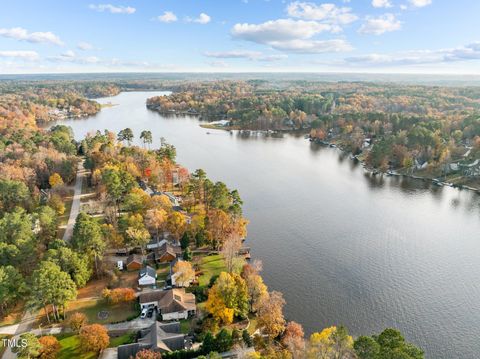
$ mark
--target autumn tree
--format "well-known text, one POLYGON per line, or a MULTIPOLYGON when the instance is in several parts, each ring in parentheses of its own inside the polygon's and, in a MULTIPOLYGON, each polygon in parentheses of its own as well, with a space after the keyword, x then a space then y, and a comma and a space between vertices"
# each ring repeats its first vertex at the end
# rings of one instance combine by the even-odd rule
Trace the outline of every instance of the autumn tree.
POLYGON ((244 262, 238 256, 239 251, 242 245, 242 242, 239 236, 235 233, 230 233, 224 241, 221 252, 225 260, 226 267, 228 272, 233 272, 235 267, 241 266, 244 262))
POLYGON ((87 324, 87 319, 84 313, 78 312, 74 312, 70 317, 68 321, 68 324, 70 328, 73 332, 78 333, 80 332, 81 328, 87 324))
POLYGON ((174 211, 169 214, 167 219, 166 228, 177 240, 181 237, 184 232, 186 228, 186 220, 185 216, 181 213, 176 211, 174 211))
POLYGON ((348 335, 346 328, 342 326, 338 327, 332 326, 333 327, 326 328, 321 332, 313 333, 310 337, 308 345, 307 356, 308 358, 345 359, 350 358, 353 354, 353 341, 352 337, 348 335))
POLYGON ((56 337, 52 336, 43 336, 39 338, 39 342, 41 345, 40 353, 39 358, 44 359, 55 359, 57 356, 61 348, 60 344, 56 337))
POLYGON ((161 359, 162 357, 161 353, 153 351, 154 350, 144 349, 136 353, 135 359, 161 359))
POLYGON ((247 264, 243 267, 242 276, 245 279, 249 295, 249 299, 250 311, 254 312, 257 311, 262 302, 267 299, 268 295, 268 287, 264 284, 263 279, 258 273, 258 270, 251 265, 247 264))
POLYGON ((257 311, 257 321, 258 327, 262 329, 262 332, 268 335, 272 339, 277 337, 284 331, 285 327, 285 320, 283 314, 283 308, 285 304, 285 299, 284 301, 283 296, 280 292, 272 291, 266 298, 262 300, 257 311))
POLYGON ((303 327, 299 324, 293 321, 287 323, 284 333, 283 332, 281 343, 288 349, 292 355, 294 359, 301 358, 303 357, 305 346, 304 334, 303 327))
POLYGON ((173 272, 175 276, 175 280, 178 285, 182 287, 187 286, 195 279, 195 272, 193 268, 191 263, 187 261, 177 261, 174 266, 173 268, 173 272))
POLYGON ((49 178, 49 183, 52 188, 55 188, 64 184, 62 177, 57 173, 53 173, 49 178))
POLYGON ((206 306, 207 311, 212 315, 214 319, 225 324, 232 323, 234 315, 243 319, 248 313, 249 304, 248 291, 246 284, 243 278, 236 274, 230 274, 226 272, 221 272, 215 283, 209 291, 206 306))
POLYGON ((136 297, 135 295, 135 291, 131 288, 116 288, 111 290, 107 290, 103 292, 103 296, 112 304, 124 303, 133 301, 136 297))
POLYGON ((155 234, 156 237, 158 238, 160 230, 163 229, 166 223, 167 219, 167 211, 161 208, 159 209, 151 209, 146 212, 145 221, 146 227, 147 225, 148 230, 155 234))
POLYGON ((82 348, 85 352, 92 351, 98 353, 102 350, 108 347, 110 341, 107 329, 103 325, 97 324, 90 324, 82 327, 79 334, 79 337, 82 348))

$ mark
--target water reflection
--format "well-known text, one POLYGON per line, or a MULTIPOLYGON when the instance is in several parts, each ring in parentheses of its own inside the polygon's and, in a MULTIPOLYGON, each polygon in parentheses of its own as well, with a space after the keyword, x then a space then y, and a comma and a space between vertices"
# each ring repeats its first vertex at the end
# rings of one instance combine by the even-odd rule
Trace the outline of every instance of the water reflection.
POLYGON ((79 139, 92 130, 108 128, 115 132, 132 126, 138 143, 140 130, 147 128, 153 132, 155 147, 161 135, 177 147, 178 161, 191 169, 204 168, 213 180, 221 180, 238 189, 245 203, 244 211, 249 220, 249 242, 254 256, 263 259, 265 281, 271 289, 282 291, 287 301, 286 316, 303 324, 307 334, 337 323, 346 325, 354 335, 374 333, 391 326, 398 327, 408 339, 425 348, 429 359, 478 358, 480 323, 480 262, 477 257, 480 252, 480 197, 465 190, 434 186, 430 182, 394 176, 371 175, 365 172, 361 165, 336 149, 309 142, 299 134, 231 133, 201 128, 197 119, 185 116, 163 116, 145 109, 145 101, 152 93, 122 93, 114 99, 104 99, 118 104, 89 119, 62 122, 71 126, 79 139))

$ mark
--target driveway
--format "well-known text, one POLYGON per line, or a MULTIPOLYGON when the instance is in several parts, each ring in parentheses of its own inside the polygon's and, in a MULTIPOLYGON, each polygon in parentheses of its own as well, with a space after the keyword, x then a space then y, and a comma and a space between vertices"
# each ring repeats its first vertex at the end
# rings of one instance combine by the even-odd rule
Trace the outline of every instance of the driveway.
POLYGON ((73 228, 75 224, 76 219, 80 211, 81 198, 82 194, 82 186, 84 178, 86 177, 87 171, 84 167, 84 159, 78 165, 75 184, 74 187, 74 192, 72 204, 70 213, 69 217, 63 237, 63 240, 67 242, 71 239, 73 232, 73 228))

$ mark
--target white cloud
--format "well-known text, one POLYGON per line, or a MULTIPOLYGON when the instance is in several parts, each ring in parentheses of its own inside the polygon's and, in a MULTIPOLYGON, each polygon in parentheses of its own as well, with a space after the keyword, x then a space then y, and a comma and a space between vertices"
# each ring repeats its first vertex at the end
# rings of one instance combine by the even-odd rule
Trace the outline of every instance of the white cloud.
POLYGON ((407 10, 408 7, 406 6, 408 5, 402 4, 400 6, 401 11, 402 10, 407 10))
POLYGON ((168 23, 175 22, 178 20, 177 17, 173 12, 169 11, 165 11, 163 14, 157 17, 157 20, 161 22, 168 23))
POLYGON ((347 58, 343 61, 353 65, 383 65, 387 66, 398 65, 426 64, 439 63, 447 63, 465 61, 480 60, 480 42, 475 42, 464 46, 453 48, 434 50, 421 50, 389 54, 378 54, 376 53, 352 57, 347 58))
POLYGON ((67 51, 57 56, 53 56, 46 58, 49 60, 55 62, 67 62, 81 64, 95 64, 100 62, 100 59, 94 56, 84 57, 77 56, 77 55, 74 51, 70 50, 67 51))
POLYGON ((30 61, 35 61, 39 59, 39 56, 37 52, 33 51, 0 51, 0 58, 12 58, 25 60, 30 61))
POLYGON ((274 41, 282 41, 298 39, 307 39, 322 32, 332 31, 333 29, 332 25, 319 23, 315 21, 308 21, 288 19, 278 19, 269 21, 259 24, 250 24, 246 23, 240 24, 235 24, 232 30, 232 35, 236 38, 263 44, 267 44, 274 41))
POLYGON ((424 7, 430 5, 432 2, 432 0, 408 0, 410 3, 411 4, 416 7, 424 7))
POLYGON ((115 6, 111 4, 91 4, 90 3, 89 8, 98 12, 109 12, 113 14, 132 14, 136 12, 136 9, 132 7, 128 6, 115 6))
POLYGON ((401 22, 395 18, 393 14, 388 13, 377 17, 367 17, 365 23, 359 28, 359 33, 368 34, 380 35, 387 32, 396 31, 401 29, 401 22))
POLYGON ((91 44, 87 42, 80 42, 77 44, 77 48, 84 51, 93 50, 94 48, 95 47, 91 44))
POLYGON ((210 22, 211 21, 211 17, 205 13, 201 13, 198 18, 193 18, 187 17, 186 16, 185 21, 189 22, 193 22, 201 24, 206 24, 210 22))
POLYGON ((389 8, 393 6, 391 2, 388 0, 372 0, 372 6, 376 8, 389 8))
POLYGON ((259 24, 250 24, 246 23, 234 25, 231 32, 234 38, 253 42, 255 43, 267 45, 275 49, 288 52, 305 53, 317 53, 347 51, 352 49, 351 45, 346 41, 342 39, 328 40, 314 40, 312 37, 323 32, 335 32, 338 26, 314 21, 310 21, 287 19, 278 19, 259 24))
POLYGON ((347 41, 342 39, 324 40, 307 40, 298 39, 282 42, 275 42, 271 43, 272 48, 279 50, 295 53, 309 54, 320 53, 327 53, 342 52, 351 51, 353 48, 347 41))
POLYGON ((351 12, 351 8, 345 7, 338 7, 334 4, 329 3, 321 4, 317 4, 309 2, 304 2, 296 1, 289 4, 286 9, 289 16, 309 20, 321 21, 327 23, 344 25, 353 22, 359 18, 351 12))
POLYGON ((246 59, 256 61, 261 61, 270 62, 282 60, 288 58, 288 56, 284 54, 280 54, 266 55, 262 53, 257 51, 239 50, 231 50, 233 51, 217 52, 205 52, 204 56, 208 57, 226 59, 246 59))
POLYGON ((58 36, 50 32, 29 32, 25 29, 20 27, 11 28, 10 29, 4 28, 0 28, 0 36, 33 43, 48 43, 57 45, 61 46, 63 43, 58 36))

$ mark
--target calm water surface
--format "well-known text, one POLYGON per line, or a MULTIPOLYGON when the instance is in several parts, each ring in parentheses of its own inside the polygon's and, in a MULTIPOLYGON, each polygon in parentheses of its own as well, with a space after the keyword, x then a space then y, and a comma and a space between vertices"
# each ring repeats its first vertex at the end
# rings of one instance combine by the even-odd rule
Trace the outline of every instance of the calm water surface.
POLYGON ((345 324, 353 335, 377 333, 386 327, 398 327, 408 339, 425 349, 428 358, 480 358, 480 196, 449 188, 433 188, 421 182, 388 177, 371 177, 337 150, 315 146, 303 138, 287 135, 282 138, 262 137, 246 138, 227 132, 201 129, 196 119, 184 117, 167 118, 145 109, 145 99, 159 93, 145 92, 131 92, 98 101, 118 104, 89 119, 62 121, 74 129, 77 139, 94 130, 107 128, 115 132, 130 126, 137 137, 143 129, 151 130, 158 146, 161 135, 177 147, 178 161, 190 169, 203 168, 215 180, 221 180, 239 191, 245 203, 244 211, 249 220, 249 240, 254 256, 263 260, 265 281, 271 289, 282 291, 287 301, 286 318, 300 322, 308 333, 333 325, 345 324))

